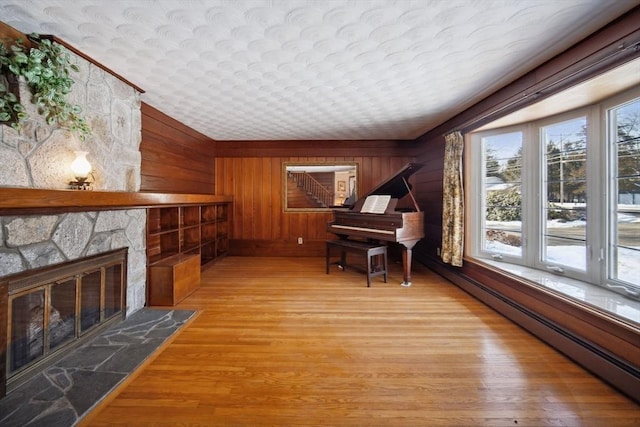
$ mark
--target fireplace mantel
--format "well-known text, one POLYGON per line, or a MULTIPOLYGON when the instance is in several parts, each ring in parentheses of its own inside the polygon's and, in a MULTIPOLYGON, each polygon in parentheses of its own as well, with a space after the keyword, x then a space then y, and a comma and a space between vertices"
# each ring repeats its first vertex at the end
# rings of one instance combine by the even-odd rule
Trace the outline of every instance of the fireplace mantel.
POLYGON ((0 188, 0 215, 22 215, 52 213, 109 210, 143 208, 168 205, 201 204, 223 202, 232 202, 232 196, 221 196, 201 194, 160 193, 142 192, 120 192, 98 191, 61 190, 22 188, 6 188, 0 188))

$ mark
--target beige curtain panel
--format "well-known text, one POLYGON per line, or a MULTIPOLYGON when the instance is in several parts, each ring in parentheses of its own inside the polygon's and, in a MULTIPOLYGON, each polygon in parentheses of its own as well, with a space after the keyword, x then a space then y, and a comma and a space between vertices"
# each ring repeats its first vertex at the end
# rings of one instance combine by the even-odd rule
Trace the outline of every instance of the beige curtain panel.
POLYGON ((458 267, 462 266, 464 243, 464 197, 462 173, 462 159, 464 143, 462 134, 458 131, 445 135, 446 144, 445 148, 443 190, 443 221, 442 228, 443 232, 442 239, 441 257, 444 262, 458 267))

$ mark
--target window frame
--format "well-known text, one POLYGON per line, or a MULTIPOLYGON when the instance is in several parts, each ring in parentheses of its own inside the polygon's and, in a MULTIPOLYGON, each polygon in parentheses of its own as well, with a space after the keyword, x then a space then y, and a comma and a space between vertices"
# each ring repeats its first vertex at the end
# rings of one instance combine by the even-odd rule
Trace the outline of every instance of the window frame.
POLYGON ((613 154, 614 150, 609 147, 617 141, 616 127, 612 125, 611 116, 612 110, 634 102, 640 102, 640 85, 629 90, 620 93, 606 99, 601 102, 601 115, 604 125, 602 131, 605 135, 608 146, 602 155, 605 160, 604 164, 607 179, 605 185, 607 193, 607 202, 603 214, 606 221, 606 234, 603 238, 603 246, 602 250, 604 264, 599 279, 600 283, 611 289, 626 294, 629 290, 632 292, 640 292, 640 284, 636 285, 613 278, 614 267, 613 263, 615 259, 613 255, 614 249, 612 238, 614 233, 615 223, 612 219, 612 215, 617 215, 618 194, 617 187, 612 186, 615 181, 615 168, 614 164, 617 160, 613 154))
MULTIPOLYGON (((481 261, 485 259, 524 266, 551 273, 555 273, 549 267, 553 264, 543 260, 544 226, 546 219, 544 208, 547 202, 544 178, 546 174, 546 143, 542 137, 544 127, 585 116, 587 125, 585 165, 587 169, 585 251, 586 271, 563 266, 563 272, 557 274, 616 290, 616 286, 629 288, 628 282, 619 282, 613 279, 614 265, 614 249, 611 241, 614 237, 615 224, 612 215, 616 214, 617 198, 612 186, 615 161, 611 147, 617 130, 610 122, 610 114, 613 109, 640 99, 640 85, 590 105, 519 124, 496 128, 487 127, 467 134, 465 140, 466 150, 464 174, 468 185, 466 209, 466 255, 481 261), (519 131, 523 133, 521 186, 522 196, 522 257, 516 257, 503 254, 496 258, 495 252, 486 250, 483 246, 485 215, 485 170, 483 138, 519 131)), ((631 289, 640 291, 640 286, 632 284, 631 289)))

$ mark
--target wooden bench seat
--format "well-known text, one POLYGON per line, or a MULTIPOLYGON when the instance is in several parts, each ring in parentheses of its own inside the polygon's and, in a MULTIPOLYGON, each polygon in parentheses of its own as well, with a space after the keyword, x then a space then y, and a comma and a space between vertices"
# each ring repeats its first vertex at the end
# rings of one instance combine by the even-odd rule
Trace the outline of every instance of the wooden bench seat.
POLYGON ((378 243, 374 243, 344 239, 336 239, 326 241, 326 274, 329 274, 331 262, 331 257, 332 249, 338 249, 340 252, 340 260, 333 263, 344 269, 347 265, 346 260, 346 254, 349 252, 364 255, 367 261, 366 273, 367 277, 367 286, 370 288, 371 278, 380 275, 384 275, 384 282, 387 283, 387 246, 378 243), (382 265, 376 263, 374 257, 379 256, 382 258, 382 265))

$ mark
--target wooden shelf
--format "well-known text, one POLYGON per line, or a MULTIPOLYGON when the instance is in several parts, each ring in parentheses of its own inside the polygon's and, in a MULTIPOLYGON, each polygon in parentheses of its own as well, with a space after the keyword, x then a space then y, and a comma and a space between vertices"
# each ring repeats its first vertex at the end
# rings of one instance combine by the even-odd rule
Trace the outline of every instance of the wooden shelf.
POLYGON ((201 205, 217 203, 232 203, 232 196, 222 196, 198 194, 156 193, 61 190, 3 187, 0 190, 0 215, 35 214, 63 212, 75 212, 101 210, 111 210, 168 206, 191 205, 201 205))
POLYGON ((186 206, 181 208, 181 226, 185 227, 192 226, 198 226, 200 223, 200 206, 186 206))

